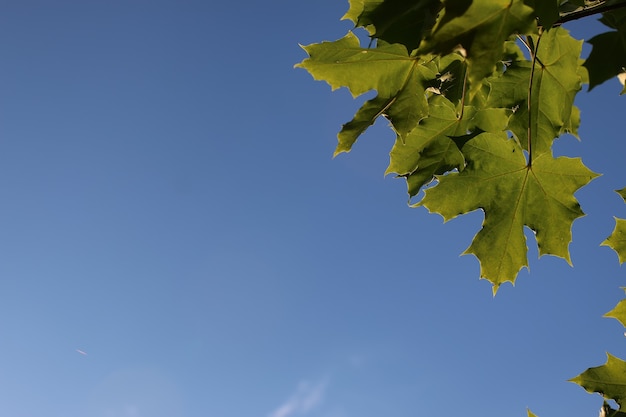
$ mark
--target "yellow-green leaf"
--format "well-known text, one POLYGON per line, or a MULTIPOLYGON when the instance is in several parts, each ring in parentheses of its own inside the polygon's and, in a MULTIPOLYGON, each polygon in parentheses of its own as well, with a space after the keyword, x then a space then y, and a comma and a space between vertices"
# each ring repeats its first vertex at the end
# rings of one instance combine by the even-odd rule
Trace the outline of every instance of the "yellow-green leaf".
POLYGON ((550 254, 561 257, 570 262, 569 247, 571 240, 571 227, 574 220, 584 214, 573 194, 598 175, 584 166, 578 158, 554 157, 549 153, 544 153, 534 160, 532 166, 528 166, 521 146, 514 140, 508 139, 506 134, 482 133, 466 143, 462 150, 467 162, 465 169, 461 172, 439 177, 439 184, 426 190, 425 196, 419 204, 443 216, 446 221, 463 214, 479 209, 484 210, 485 218, 482 227, 465 253, 474 254, 481 263, 481 276, 494 284, 494 293, 503 282, 514 281, 520 269, 527 265, 527 250, 524 226, 531 228, 535 233, 540 255, 550 254))
POLYGON ((403 87, 416 62, 414 58, 409 57, 405 46, 398 44, 392 44, 373 49, 362 48, 358 37, 350 31, 346 36, 339 40, 331 42, 325 42, 303 46, 309 57, 295 66, 306 69, 316 80, 325 80, 333 90, 343 87, 347 87, 354 97, 375 89, 381 96, 391 97, 403 87))
MULTIPOLYGON (((606 240, 601 243, 602 246, 607 246, 613 249, 617 253, 619 260, 620 264, 626 262, 626 220, 619 218, 615 218, 615 227, 612 233, 606 240)), ((626 202, 626 188, 616 191, 626 202)))
POLYGON ((626 362, 612 355, 607 353, 607 362, 603 365, 597 367, 589 368, 581 374, 569 380, 579 385, 589 392, 593 392, 601 394, 606 399, 611 399, 617 402, 620 407, 618 411, 625 412, 624 401, 626 398, 626 362))
MULTIPOLYGON (((620 322, 626 328, 626 299, 623 299, 610 311, 605 314, 604 317, 614 318, 620 322)), ((626 290, 624 287, 622 289, 626 290)))
MULTIPOLYGON (((582 86, 582 72, 580 68, 579 57, 583 43, 572 38, 567 30, 559 27, 543 33, 542 38, 532 37, 538 46, 537 54, 538 58, 535 69, 531 99, 531 137, 533 157, 549 151, 555 138, 564 133, 569 132, 575 133, 579 122, 579 112, 573 105, 575 96, 582 86)), ((489 106, 511 108, 516 110, 510 121, 509 128, 518 138, 523 147, 528 151, 528 89, 532 66, 530 61, 517 61, 512 64, 501 77, 488 79, 490 85, 489 106)))
POLYGON ((306 69, 316 80, 325 80, 333 90, 342 87, 347 87, 354 97, 372 90, 378 91, 375 99, 366 102, 351 121, 344 125, 338 136, 339 142, 335 153, 348 152, 359 136, 381 115, 388 117, 397 133, 403 136, 412 130, 428 113, 428 105, 425 93, 428 82, 436 78, 437 74, 423 61, 409 56, 405 47, 399 44, 384 44, 372 49, 361 47, 359 39, 352 33, 348 33, 344 38, 333 42, 324 42, 303 47, 310 57, 295 66, 306 69))
MULTIPOLYGON (((460 150, 450 137, 462 135, 467 129, 467 123, 464 119, 460 119, 453 104, 443 96, 436 96, 431 99, 429 117, 424 120, 409 134, 403 139, 398 137, 390 153, 390 163, 385 174, 394 173, 407 177, 410 197, 415 195, 423 185, 431 180, 435 174, 442 174, 455 168, 462 168, 464 164, 464 158, 460 150)), ((467 112, 474 111, 469 108, 467 112)))

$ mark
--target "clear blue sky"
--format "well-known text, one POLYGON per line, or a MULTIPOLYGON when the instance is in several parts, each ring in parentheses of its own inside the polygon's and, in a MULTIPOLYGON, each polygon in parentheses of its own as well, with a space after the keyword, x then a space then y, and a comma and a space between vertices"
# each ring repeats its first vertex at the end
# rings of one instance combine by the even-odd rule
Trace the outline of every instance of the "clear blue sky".
MULTIPOLYGON (((563 260, 530 254, 532 274, 521 272, 516 287, 504 285, 494 299, 488 282, 478 280, 478 263, 473 257, 459 257, 483 220, 479 212, 443 225, 440 217, 407 206, 404 182, 383 175, 393 137, 382 122, 375 126, 350 154, 331 159, 339 126, 351 118, 358 105, 344 90, 336 92, 292 66, 306 56, 298 45, 341 38, 351 26, 339 20, 347 8, 347 1, 69 1, 2 1, 0 17, 0 416, 23 417, 408 417, 432 415, 525 416, 527 406, 541 417, 596 416, 602 400, 565 381, 589 367, 604 364, 606 351, 626 358, 626 339, 618 322, 600 317, 621 298, 626 274, 609 248, 597 246, 613 230, 613 215, 626 217, 626 207, 612 190, 625 186, 623 121, 625 104, 617 80, 580 96, 582 142, 563 137, 556 152, 583 158, 589 168, 605 174, 577 194, 588 216, 574 223, 573 270, 563 260)), ((578 27, 579 38, 594 32, 597 27, 589 22, 578 27)))

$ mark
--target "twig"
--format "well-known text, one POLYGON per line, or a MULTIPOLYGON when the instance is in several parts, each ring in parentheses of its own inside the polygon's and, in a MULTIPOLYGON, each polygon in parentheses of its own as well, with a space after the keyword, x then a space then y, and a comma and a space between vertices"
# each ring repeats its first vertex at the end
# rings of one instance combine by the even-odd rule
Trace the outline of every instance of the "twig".
POLYGON ((626 8, 626 1, 622 1, 624 2, 607 4, 605 2, 600 5, 584 8, 581 10, 570 12, 562 15, 553 25, 553 27, 559 26, 567 22, 583 18, 594 14, 603 13, 623 8, 626 8))

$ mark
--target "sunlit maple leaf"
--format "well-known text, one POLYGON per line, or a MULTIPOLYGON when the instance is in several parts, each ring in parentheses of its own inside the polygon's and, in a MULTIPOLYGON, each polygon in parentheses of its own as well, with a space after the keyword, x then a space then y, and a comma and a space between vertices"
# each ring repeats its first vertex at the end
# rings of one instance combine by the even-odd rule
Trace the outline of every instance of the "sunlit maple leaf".
POLYGON ((569 380, 579 385, 589 392, 593 392, 601 394, 605 399, 616 401, 619 406, 619 411, 622 412, 626 411, 624 400, 626 400, 626 362, 612 355, 607 353, 607 362, 603 365, 596 367, 590 368, 574 378, 569 380))
MULTIPOLYGON (((533 40, 538 46, 537 54, 538 58, 533 77, 533 87, 531 97, 531 138, 533 157, 550 151, 554 139, 564 133, 575 133, 579 122, 579 111, 573 106, 575 96, 582 86, 582 74, 579 63, 579 57, 583 43, 572 38, 567 30, 560 28, 555 28, 543 33, 540 39, 534 35, 533 40)), ((528 89, 532 66, 530 60, 514 61, 501 77, 490 78, 488 82, 491 87, 488 104, 493 107, 516 108, 515 113, 512 117, 508 128, 516 135, 524 148, 529 151, 528 128, 528 89)))
POLYGON ((360 134, 372 124, 378 116, 383 115, 388 117, 397 133, 404 135, 414 128, 428 113, 428 105, 425 93, 428 81, 436 78, 436 74, 418 58, 408 56, 407 48, 399 44, 388 44, 384 43, 373 49, 361 48, 359 39, 351 32, 338 41, 308 45, 303 47, 310 57, 295 66, 306 69, 316 80, 324 80, 334 89, 346 86, 354 97, 375 89, 378 94, 376 98, 365 103, 353 120, 344 126, 338 137, 339 143, 335 153, 348 152, 360 134))
POLYGON ((413 196, 417 194, 422 186, 431 181, 435 175, 440 175, 455 169, 463 170, 465 163, 465 159, 461 151, 457 138, 465 136, 470 131, 477 129, 481 131, 502 132, 506 127, 509 116, 504 109, 485 109, 477 110, 471 106, 465 106, 462 116, 452 102, 442 95, 433 97, 430 101, 430 115, 425 119, 403 139, 397 139, 390 153, 390 163, 385 174, 394 173, 407 178, 409 196, 413 196))
MULTIPOLYGON (((601 245, 610 247, 617 253, 620 263, 624 263, 626 260, 626 220, 619 218, 615 218, 615 228, 611 234, 601 245)), ((626 202, 626 188, 616 191, 626 202)))
POLYGON ((406 177, 409 184, 409 192, 411 196, 416 194, 421 186, 432 179, 434 174, 442 174, 455 168, 461 168, 465 162, 463 155, 456 144, 450 137, 462 135, 467 129, 467 123, 465 119, 460 119, 458 114, 453 104, 443 96, 438 96, 432 98, 430 106, 431 111, 429 117, 424 120, 403 140, 397 139, 390 153, 390 163, 385 174, 394 173, 406 177))
POLYGON ((553 157, 550 152, 542 154, 529 166, 521 146, 514 140, 507 138, 506 134, 483 133, 468 141, 462 149, 467 165, 463 171, 438 177, 439 184, 426 190, 425 195, 419 205, 425 206, 429 211, 441 214, 446 221, 463 214, 479 209, 484 211, 485 218, 482 227, 465 253, 475 255, 481 263, 481 276, 494 284, 494 293, 503 282, 514 281, 520 269, 527 266, 527 250, 524 225, 534 231, 540 255, 550 254, 561 257, 571 263, 568 246, 571 241, 571 227, 574 220, 584 215, 573 194, 597 175, 584 166, 579 158, 553 157))
MULTIPOLYGON (((626 328, 626 299, 623 299, 610 311, 605 314, 604 317, 614 318, 620 322, 626 328)), ((625 290, 626 288, 621 288, 625 290)))

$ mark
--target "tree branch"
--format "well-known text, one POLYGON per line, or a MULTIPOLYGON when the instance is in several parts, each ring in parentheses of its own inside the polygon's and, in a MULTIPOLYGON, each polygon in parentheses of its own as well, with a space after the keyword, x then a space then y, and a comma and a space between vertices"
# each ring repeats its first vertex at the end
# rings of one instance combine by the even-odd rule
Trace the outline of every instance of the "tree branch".
POLYGON ((561 15, 560 19, 556 21, 553 25, 553 27, 559 26, 567 22, 579 19, 599 13, 603 13, 623 8, 626 8, 626 0, 618 3, 608 2, 604 2, 599 5, 590 7, 575 11, 562 14, 561 15))

